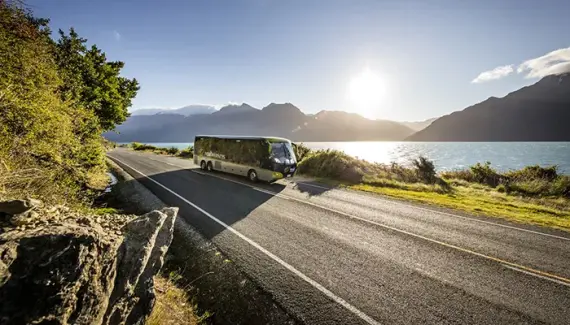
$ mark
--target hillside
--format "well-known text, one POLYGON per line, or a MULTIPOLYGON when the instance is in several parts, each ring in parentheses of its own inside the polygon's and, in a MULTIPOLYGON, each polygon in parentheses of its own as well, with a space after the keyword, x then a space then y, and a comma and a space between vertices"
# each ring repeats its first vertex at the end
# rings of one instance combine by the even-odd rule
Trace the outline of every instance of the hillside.
POLYGON ((262 109, 257 109, 247 104, 235 105, 229 105, 211 114, 206 114, 187 116, 172 114, 160 114, 144 116, 132 116, 123 124, 117 127, 117 133, 111 132, 104 134, 110 140, 120 142, 190 142, 196 134, 260 135, 269 135, 286 137, 296 141, 341 141, 402 140, 413 133, 412 129, 396 122, 377 120, 370 120, 356 114, 334 111, 322 111, 317 114, 311 115, 304 114, 299 108, 290 103, 280 104, 272 103, 262 109))
POLYGON ((560 75, 553 75, 545 77, 536 83, 513 92, 502 98, 492 97, 482 102, 457 112, 442 117, 434 121, 431 125, 406 139, 412 141, 570 141, 570 129, 567 124, 570 119, 570 72, 560 75))

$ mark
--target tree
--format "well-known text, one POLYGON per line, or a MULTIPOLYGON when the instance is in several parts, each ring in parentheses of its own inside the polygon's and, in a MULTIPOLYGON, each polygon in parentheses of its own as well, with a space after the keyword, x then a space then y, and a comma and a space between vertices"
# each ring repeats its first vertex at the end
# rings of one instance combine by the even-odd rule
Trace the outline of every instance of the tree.
POLYGON ((55 46, 55 56, 63 82, 60 88, 60 94, 63 100, 72 102, 76 105, 84 107, 92 111, 98 118, 100 127, 104 131, 113 130, 117 124, 124 122, 129 115, 128 110, 140 87, 136 79, 129 79, 121 76, 120 72, 124 66, 124 62, 118 61, 107 61, 106 54, 94 45, 89 50, 86 46, 87 39, 81 38, 72 27, 68 35, 59 29, 60 37, 55 46))

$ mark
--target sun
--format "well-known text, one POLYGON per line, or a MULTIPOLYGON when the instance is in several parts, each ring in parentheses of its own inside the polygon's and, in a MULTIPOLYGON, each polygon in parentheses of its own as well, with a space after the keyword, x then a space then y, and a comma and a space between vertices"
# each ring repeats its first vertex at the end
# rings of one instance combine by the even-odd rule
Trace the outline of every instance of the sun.
POLYGON ((385 97, 386 89, 385 81, 368 68, 365 68, 362 72, 351 79, 348 89, 348 97, 356 112, 366 117, 376 117, 382 103, 385 97))

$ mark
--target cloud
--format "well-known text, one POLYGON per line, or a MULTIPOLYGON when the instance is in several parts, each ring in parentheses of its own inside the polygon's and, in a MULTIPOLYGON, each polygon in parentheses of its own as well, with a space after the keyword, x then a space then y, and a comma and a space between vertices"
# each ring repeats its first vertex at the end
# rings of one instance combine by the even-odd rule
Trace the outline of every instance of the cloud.
POLYGON ((473 80, 472 79, 472 83, 480 83, 493 80, 499 79, 504 77, 514 72, 514 66, 512 65, 506 65, 504 66, 500 66, 492 70, 487 71, 483 72, 473 80))
POLYGON ((528 60, 522 63, 517 70, 518 73, 527 73, 526 78, 541 78, 548 75, 564 73, 565 72, 570 72, 570 47, 562 49, 558 49, 540 57, 528 60))
MULTIPOLYGON (((541 78, 549 75, 553 75, 570 72, 570 47, 566 48, 560 49, 551 52, 539 57, 531 59, 525 61, 516 68, 518 74, 526 73, 525 78, 541 78)), ((472 83, 480 83, 488 81, 500 79, 514 72, 514 65, 507 65, 505 66, 501 66, 489 71, 485 71, 472 81, 472 83)))
POLYGON ((121 39, 121 35, 118 31, 114 30, 113 32, 114 38, 118 41, 122 40, 121 39))

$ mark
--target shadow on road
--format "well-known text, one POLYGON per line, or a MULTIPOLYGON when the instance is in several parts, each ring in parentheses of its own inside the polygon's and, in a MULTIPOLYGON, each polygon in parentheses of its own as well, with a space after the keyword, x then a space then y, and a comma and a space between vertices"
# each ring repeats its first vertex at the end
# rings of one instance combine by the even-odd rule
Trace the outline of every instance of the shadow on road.
POLYGON ((302 181, 304 182, 299 182, 295 183, 294 188, 300 191, 300 192, 308 194, 310 196, 317 196, 322 194, 328 191, 334 189, 331 187, 326 187, 321 184, 317 183, 313 181, 302 181))
MULTIPOLYGON (((144 177, 125 166, 121 166, 131 175, 166 204, 180 208, 179 215, 198 230, 205 237, 210 239, 226 229, 224 225, 231 226, 245 218, 253 211, 275 196, 267 192, 257 190, 247 185, 275 193, 280 193, 286 186, 281 184, 251 183, 246 178, 215 172, 211 175, 199 169, 182 169, 146 175, 152 179, 144 177), (243 183, 239 184, 212 176, 217 176, 243 183)), ((130 186, 127 181, 120 186, 130 186)))

